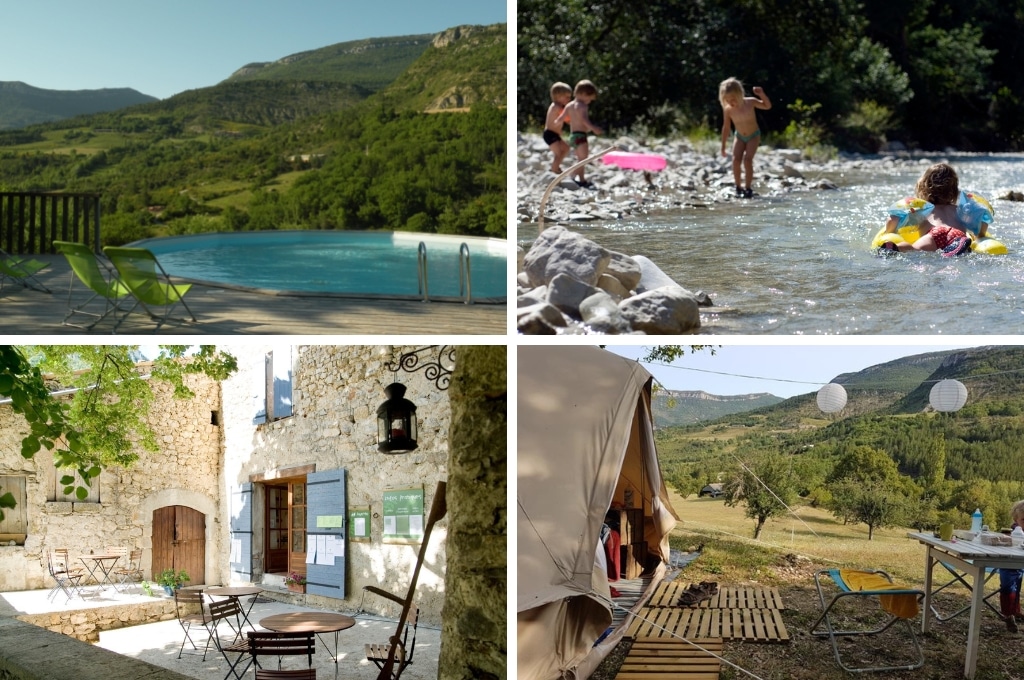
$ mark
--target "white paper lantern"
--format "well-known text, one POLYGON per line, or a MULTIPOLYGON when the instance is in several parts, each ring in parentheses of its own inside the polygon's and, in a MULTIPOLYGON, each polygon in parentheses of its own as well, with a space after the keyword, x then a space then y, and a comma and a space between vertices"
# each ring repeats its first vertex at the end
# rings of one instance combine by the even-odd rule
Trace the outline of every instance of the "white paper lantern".
POLYGON ((968 394, 966 386, 957 380, 945 379, 936 383, 932 388, 929 395, 929 402, 936 411, 943 412, 954 412, 960 410, 966 403, 968 394))
POLYGON ((834 383, 830 383, 825 385, 818 391, 816 400, 819 408, 822 412, 829 413, 839 412, 845 405, 847 401, 847 394, 845 390, 841 385, 834 383))

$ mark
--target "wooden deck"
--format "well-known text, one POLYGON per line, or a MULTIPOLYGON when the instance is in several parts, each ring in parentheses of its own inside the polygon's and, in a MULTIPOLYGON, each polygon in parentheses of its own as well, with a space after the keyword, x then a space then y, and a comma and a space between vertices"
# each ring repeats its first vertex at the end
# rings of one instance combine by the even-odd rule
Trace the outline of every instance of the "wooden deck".
POLYGON ((651 598, 632 622, 625 636, 637 639, 720 638, 753 642, 787 642, 791 639, 782 619, 783 602, 776 587, 721 587, 715 595, 695 606, 678 606, 678 599, 686 586, 682 581, 660 583, 651 598))
MULTIPOLYGON (((508 327, 507 305, 472 304, 317 296, 299 296, 267 294, 196 284, 185 298, 198 323, 172 321, 155 330, 156 324, 144 314, 132 314, 117 330, 117 334, 204 335, 257 335, 280 334, 305 335, 506 335, 508 327)), ((68 306, 68 284, 72 272, 63 256, 39 255, 34 258, 51 264, 36 277, 53 292, 48 294, 24 288, 7 280, 0 295, 0 335, 66 334, 84 334, 83 329, 61 325, 68 306)), ((76 280, 71 303, 77 305, 87 300, 92 293, 76 280)), ((105 320, 89 332, 94 335, 111 334, 114 322, 105 320)))

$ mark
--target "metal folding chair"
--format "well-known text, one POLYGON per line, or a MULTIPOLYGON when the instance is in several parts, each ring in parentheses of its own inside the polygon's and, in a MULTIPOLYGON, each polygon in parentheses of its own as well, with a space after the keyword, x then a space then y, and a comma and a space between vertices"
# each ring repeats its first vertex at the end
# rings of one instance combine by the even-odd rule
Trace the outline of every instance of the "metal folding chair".
MULTIPOLYGON (((904 587, 894 584, 890 575, 880 569, 871 571, 830 569, 815 572, 814 579, 823 612, 810 628, 811 635, 828 637, 838 664, 843 669, 850 673, 875 671, 910 670, 921 667, 924 663, 924 655, 911 622, 919 613, 918 598, 924 595, 923 590, 904 587), (837 640, 842 636, 866 636, 879 634, 897 624, 902 624, 908 634, 916 655, 916 660, 910 663, 881 666, 851 666, 843 662, 837 640), (859 601, 870 599, 878 603, 883 611, 866 613, 861 607, 860 618, 868 620, 863 628, 837 628, 833 619, 834 609, 838 603, 850 602, 849 598, 859 601), (825 575, 839 591, 827 602, 822 584, 825 575)), ((855 618, 846 608, 842 610, 848 618, 855 618)))
POLYGON ((54 601, 58 592, 63 593, 66 597, 65 604, 76 595, 81 596, 80 583, 83 573, 68 571, 66 550, 62 556, 55 550, 47 552, 48 571, 54 580, 54 584, 48 594, 48 600, 54 601))

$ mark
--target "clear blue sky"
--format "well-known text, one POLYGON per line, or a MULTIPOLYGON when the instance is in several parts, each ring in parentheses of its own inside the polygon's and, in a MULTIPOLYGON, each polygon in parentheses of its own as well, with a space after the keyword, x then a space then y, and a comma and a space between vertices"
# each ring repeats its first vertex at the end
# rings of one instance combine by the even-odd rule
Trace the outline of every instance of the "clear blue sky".
MULTIPOLYGON (((902 357, 934 351, 996 344, 992 342, 979 342, 960 345, 928 345, 916 343, 884 345, 822 345, 819 338, 814 345, 736 345, 716 346, 714 357, 708 350, 677 359, 671 367, 644 364, 664 387, 679 390, 700 390, 717 395, 728 395, 767 392, 784 398, 814 392, 839 374, 856 371, 902 357), (701 372, 675 367, 691 368, 757 377, 763 379, 748 379, 701 372), (806 381, 799 383, 773 380, 806 381)), ((608 350, 620 355, 635 359, 646 354, 645 346, 607 346, 608 350)))
POLYGON ((213 86, 247 63, 273 61, 292 54, 352 40, 439 32, 457 25, 507 23, 507 0, 289 0, 177 0, 173 2, 155 2, 151 0, 10 0, 3 3, 0 49, 0 81, 20 81, 41 89, 72 90, 128 87, 162 99, 189 89, 213 86))

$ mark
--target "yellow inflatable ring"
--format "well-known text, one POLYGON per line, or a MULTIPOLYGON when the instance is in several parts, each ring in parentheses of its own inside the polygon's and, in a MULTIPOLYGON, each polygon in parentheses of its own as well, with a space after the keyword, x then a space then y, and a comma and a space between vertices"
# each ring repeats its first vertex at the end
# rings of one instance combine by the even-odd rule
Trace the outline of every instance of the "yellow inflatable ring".
MULTIPOLYGON (((872 250, 876 249, 886 242, 900 243, 905 241, 911 243, 918 239, 918 230, 916 226, 907 226, 887 234, 884 227, 875 234, 871 244, 872 250)), ((997 239, 989 236, 979 238, 971 233, 972 243, 972 252, 991 255, 1003 255, 1009 253, 1006 245, 997 239)))

